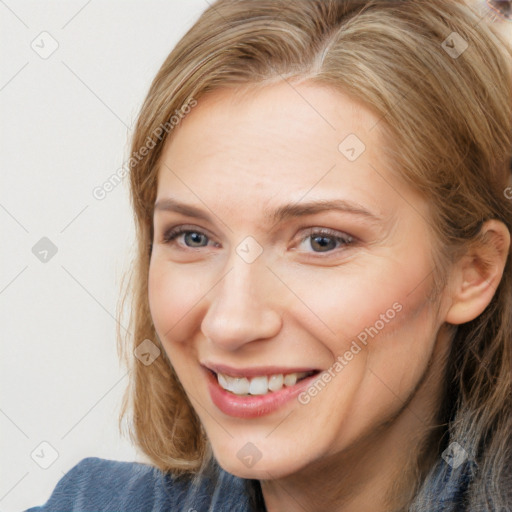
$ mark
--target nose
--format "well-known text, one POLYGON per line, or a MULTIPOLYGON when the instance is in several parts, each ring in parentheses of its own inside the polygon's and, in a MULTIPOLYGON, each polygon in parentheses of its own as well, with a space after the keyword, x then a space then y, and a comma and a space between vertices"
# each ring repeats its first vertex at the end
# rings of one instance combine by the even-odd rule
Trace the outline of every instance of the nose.
POLYGON ((234 351, 252 341, 274 338, 281 328, 281 316, 278 309, 277 285, 275 276, 265 265, 264 258, 260 256, 255 262, 248 263, 235 253, 227 266, 228 270, 222 279, 209 293, 210 303, 201 325, 202 334, 213 344, 225 351, 234 351))

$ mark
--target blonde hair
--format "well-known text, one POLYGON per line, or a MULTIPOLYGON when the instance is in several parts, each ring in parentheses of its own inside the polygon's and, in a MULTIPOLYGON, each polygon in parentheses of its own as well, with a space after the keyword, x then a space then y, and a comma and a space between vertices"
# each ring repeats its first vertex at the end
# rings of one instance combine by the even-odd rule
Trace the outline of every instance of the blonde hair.
MULTIPOLYGON (((486 242, 478 234, 484 219, 498 218, 512 231, 512 202, 503 194, 509 179, 512 142, 512 52, 498 34, 461 0, 293 0, 219 0, 208 8, 167 57, 154 80, 138 117, 131 148, 134 154, 158 133, 154 146, 145 158, 134 159, 130 174, 131 196, 136 226, 137 252, 130 281, 121 304, 131 299, 130 336, 119 336, 119 351, 130 371, 130 383, 124 398, 120 421, 133 410, 131 439, 158 469, 174 473, 197 473, 212 455, 204 430, 175 373, 155 332, 148 305, 148 272, 153 234, 153 207, 156 195, 158 164, 165 142, 172 137, 172 130, 161 131, 176 111, 216 89, 270 84, 279 80, 308 82, 329 86, 361 101, 380 116, 380 127, 389 140, 384 148, 397 173, 408 185, 428 198, 431 210, 430 226, 434 236, 436 289, 439 293, 445 283, 448 265, 471 244, 486 242), (147 367, 134 357, 133 350, 146 338, 161 346, 162 355, 147 367)), ((512 257, 509 253, 503 277, 488 308, 476 319, 456 328, 446 369, 445 394, 438 419, 445 435, 435 443, 438 457, 449 437, 463 440, 478 466, 468 501, 477 509, 497 498, 505 500, 506 462, 511 456, 512 415, 511 398, 512 366, 512 257)), ((411 493, 411 508, 425 472, 417 470, 417 486, 411 493)))

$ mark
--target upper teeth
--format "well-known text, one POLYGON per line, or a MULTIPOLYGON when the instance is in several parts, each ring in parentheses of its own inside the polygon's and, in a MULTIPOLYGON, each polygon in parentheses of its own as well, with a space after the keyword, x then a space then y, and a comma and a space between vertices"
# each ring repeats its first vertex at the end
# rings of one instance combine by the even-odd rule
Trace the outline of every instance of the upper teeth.
POLYGON ((233 377, 220 373, 217 374, 218 384, 224 389, 238 395, 263 395, 270 391, 274 392, 282 389, 283 385, 287 386, 291 386, 295 385, 297 381, 308 375, 312 372, 299 372, 301 373, 277 374, 269 376, 258 376, 251 379, 244 377, 233 377))

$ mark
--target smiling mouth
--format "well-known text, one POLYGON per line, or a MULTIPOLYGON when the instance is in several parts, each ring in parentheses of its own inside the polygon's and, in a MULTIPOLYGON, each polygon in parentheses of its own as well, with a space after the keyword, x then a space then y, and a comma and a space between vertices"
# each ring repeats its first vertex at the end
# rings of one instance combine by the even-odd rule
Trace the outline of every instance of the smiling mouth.
POLYGON ((260 395, 267 395, 281 390, 285 387, 291 387, 296 385, 300 381, 320 372, 316 370, 305 372, 299 372, 284 374, 277 374, 257 376, 251 378, 245 377, 235 377, 222 373, 217 373, 211 370, 207 370, 215 376, 220 387, 226 391, 238 396, 260 395))

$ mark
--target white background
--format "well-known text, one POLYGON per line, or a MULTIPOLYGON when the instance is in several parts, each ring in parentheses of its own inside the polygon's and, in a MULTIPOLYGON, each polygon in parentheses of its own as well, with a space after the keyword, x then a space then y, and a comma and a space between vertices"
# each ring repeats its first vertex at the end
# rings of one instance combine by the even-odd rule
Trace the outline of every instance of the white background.
POLYGON ((101 201, 94 198, 91 191, 105 182, 124 163, 135 118, 155 73, 174 45, 208 5, 206 0, 124 1, 93 0, 69 1, 34 1, 0 0, 0 156, 0 338, 1 342, 0 367, 0 512, 18 511, 44 503, 62 475, 84 457, 92 456, 120 460, 142 460, 126 437, 119 435, 117 424, 121 398, 127 384, 126 369, 117 361, 115 316, 122 274, 126 272, 133 254, 134 232, 128 196, 127 178, 101 201), (44 264, 32 252, 32 247, 43 237, 49 238, 59 251, 44 264), (58 42, 58 49, 45 60, 31 48, 32 43, 42 52, 51 50, 52 39, 39 35, 45 30, 58 42), (47 470, 33 460, 31 453, 43 465, 51 460, 53 450, 41 442, 48 442, 59 456, 47 470))

